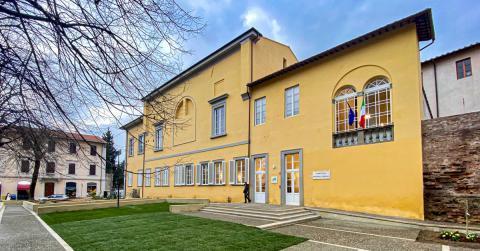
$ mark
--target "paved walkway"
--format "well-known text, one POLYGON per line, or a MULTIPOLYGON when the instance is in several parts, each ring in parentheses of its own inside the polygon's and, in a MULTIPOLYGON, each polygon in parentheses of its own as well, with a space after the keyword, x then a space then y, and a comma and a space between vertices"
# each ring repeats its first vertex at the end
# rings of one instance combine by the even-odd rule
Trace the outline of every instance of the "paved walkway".
MULTIPOLYGON (((435 250, 439 251, 444 250, 459 251, 468 249, 453 247, 443 246, 439 244, 416 242, 419 230, 415 228, 383 224, 379 224, 333 219, 322 218, 317 220, 269 230, 275 232, 303 237, 310 240, 285 250, 292 251, 323 250, 391 250, 435 250)), ((254 226, 265 224, 266 221, 256 219, 248 217, 243 217, 202 212, 188 213, 189 215, 233 222, 254 226)))
POLYGON ((3 216, 0 215, 0 250, 65 250, 54 237, 52 237, 49 233, 36 218, 35 216, 21 206, 13 205, 9 205, 4 208, 3 216))

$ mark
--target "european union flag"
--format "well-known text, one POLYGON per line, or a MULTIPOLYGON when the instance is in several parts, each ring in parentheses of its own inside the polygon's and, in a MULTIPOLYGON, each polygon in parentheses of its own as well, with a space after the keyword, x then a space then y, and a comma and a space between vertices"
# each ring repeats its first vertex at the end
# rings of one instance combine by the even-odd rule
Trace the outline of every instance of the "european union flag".
POLYGON ((354 123, 355 117, 355 113, 352 108, 348 105, 349 107, 349 124, 351 127, 354 123))

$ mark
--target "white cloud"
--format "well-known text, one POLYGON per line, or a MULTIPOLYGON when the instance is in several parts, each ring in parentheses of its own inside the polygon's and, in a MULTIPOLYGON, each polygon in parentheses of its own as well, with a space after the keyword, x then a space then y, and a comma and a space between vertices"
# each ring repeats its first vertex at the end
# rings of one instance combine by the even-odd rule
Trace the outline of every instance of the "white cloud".
POLYGON ((245 28, 256 27, 260 32, 264 33, 271 38, 280 42, 286 43, 287 37, 283 34, 281 25, 279 23, 273 16, 261 8, 259 7, 250 7, 246 11, 241 17, 243 21, 243 25, 245 28))
POLYGON ((212 14, 221 13, 223 9, 227 7, 231 4, 231 0, 220 0, 216 1, 204 0, 184 0, 183 2, 188 6, 195 12, 199 11, 204 13, 202 14, 212 14))

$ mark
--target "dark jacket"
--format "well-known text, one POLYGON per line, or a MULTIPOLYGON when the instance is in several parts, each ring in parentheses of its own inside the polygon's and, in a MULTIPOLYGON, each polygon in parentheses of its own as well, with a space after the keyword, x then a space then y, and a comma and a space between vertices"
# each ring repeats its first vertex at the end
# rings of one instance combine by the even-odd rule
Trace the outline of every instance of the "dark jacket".
POLYGON ((247 184, 244 185, 243 193, 249 193, 249 185, 247 184))

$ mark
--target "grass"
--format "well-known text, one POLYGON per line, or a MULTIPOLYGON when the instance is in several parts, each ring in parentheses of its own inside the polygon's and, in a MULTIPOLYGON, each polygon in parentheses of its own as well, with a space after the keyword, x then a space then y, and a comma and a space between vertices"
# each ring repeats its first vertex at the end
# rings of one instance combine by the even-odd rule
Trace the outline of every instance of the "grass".
POLYGON ((167 203, 127 206, 119 209, 115 208, 45 214, 41 216, 74 250, 201 250, 278 250, 303 242, 307 239, 260 230, 256 228, 233 223, 169 213, 167 203))

